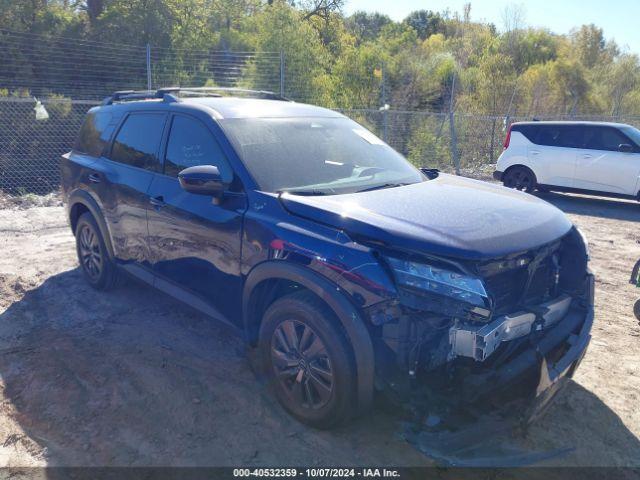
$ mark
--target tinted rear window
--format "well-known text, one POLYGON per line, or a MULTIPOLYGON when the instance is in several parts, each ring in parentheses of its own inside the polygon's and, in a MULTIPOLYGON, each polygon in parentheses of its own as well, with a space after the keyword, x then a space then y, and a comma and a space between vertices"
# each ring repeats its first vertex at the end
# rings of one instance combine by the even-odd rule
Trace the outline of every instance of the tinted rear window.
POLYGON ((101 156, 105 148, 109 141, 113 128, 109 125, 112 118, 111 113, 101 112, 88 113, 81 129, 73 150, 86 154, 97 157, 101 156))
POLYGON ((114 161, 136 167, 156 171, 159 165, 158 156, 158 151, 166 118, 165 114, 145 113, 136 113, 128 116, 118 133, 114 141, 110 158, 114 161))
POLYGON ((530 141, 535 144, 539 145, 570 148, 579 148, 582 143, 582 130, 579 126, 571 125, 555 125, 541 124, 539 125, 514 125, 511 131, 517 131, 521 133, 530 141))
POLYGON ((512 128, 512 132, 518 132, 524 135, 527 139, 533 143, 537 143, 535 141, 539 130, 537 125, 514 125, 512 128))

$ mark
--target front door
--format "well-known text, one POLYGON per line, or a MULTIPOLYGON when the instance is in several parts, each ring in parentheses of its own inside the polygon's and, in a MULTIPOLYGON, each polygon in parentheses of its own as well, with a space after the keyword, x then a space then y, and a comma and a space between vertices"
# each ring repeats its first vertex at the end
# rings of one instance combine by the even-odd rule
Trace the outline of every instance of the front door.
POLYGON ((636 195, 638 178, 640 174, 640 151, 632 141, 616 128, 605 126, 594 126, 586 128, 585 134, 584 149, 579 150, 577 160, 575 179, 575 187, 582 189, 628 195, 636 195), (633 152, 621 152, 619 146, 624 144, 632 146, 633 152))
POLYGON ((247 207, 245 194, 236 192, 228 192, 219 204, 214 203, 212 197, 188 193, 181 188, 177 176, 182 169, 198 165, 216 165, 225 178, 232 180, 233 173, 222 150, 211 131, 203 122, 194 117, 175 114, 172 119, 165 150, 163 174, 154 176, 149 192, 152 204, 148 213, 149 241, 154 272, 160 277, 159 282, 168 281, 174 287, 187 290, 211 305, 226 318, 233 320, 237 314, 241 299, 241 279, 240 275, 241 239, 243 215, 247 207))

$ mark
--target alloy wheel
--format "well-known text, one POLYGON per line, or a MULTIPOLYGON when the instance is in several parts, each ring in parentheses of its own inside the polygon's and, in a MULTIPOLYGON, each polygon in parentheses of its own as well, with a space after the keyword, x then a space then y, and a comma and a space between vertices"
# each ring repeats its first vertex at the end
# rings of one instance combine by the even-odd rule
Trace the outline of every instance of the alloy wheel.
POLYGON ((533 181, 530 174, 523 170, 519 169, 509 173, 506 183, 506 186, 521 191, 530 191, 533 187, 533 181))
POLYGON ((319 409, 326 405, 331 399, 334 384, 333 371, 326 347, 320 338, 310 326, 295 320, 286 320, 278 325, 273 334, 271 344, 271 354, 272 364, 276 378, 290 399, 300 407, 312 409, 319 409))
POLYGON ((97 280, 101 275, 103 267, 103 260, 98 237, 95 231, 87 224, 83 225, 79 234, 80 257, 84 270, 92 280, 97 280))

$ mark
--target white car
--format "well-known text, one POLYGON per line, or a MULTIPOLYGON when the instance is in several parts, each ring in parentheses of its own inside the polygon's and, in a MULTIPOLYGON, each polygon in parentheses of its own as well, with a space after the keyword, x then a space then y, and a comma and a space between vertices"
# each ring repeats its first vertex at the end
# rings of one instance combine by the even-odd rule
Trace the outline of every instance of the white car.
POLYGON ((502 181, 505 186, 532 193, 535 189, 584 193, 640 200, 640 130, 626 124, 591 122, 523 122, 513 124, 508 131, 503 152, 498 160, 494 178, 502 181))

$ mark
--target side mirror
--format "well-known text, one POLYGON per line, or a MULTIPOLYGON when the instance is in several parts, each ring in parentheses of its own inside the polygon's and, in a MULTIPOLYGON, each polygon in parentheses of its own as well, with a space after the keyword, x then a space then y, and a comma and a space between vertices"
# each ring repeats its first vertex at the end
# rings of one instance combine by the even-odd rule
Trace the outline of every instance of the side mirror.
POLYGON ((193 194, 213 196, 214 198, 219 200, 222 196, 225 190, 229 187, 229 183, 224 181, 221 176, 219 170, 216 166, 208 165, 201 165, 187 168, 178 173, 178 177, 181 187, 186 191, 193 194))
POLYGON ((634 152, 634 149, 632 145, 628 144, 620 144, 618 148, 619 152, 626 153, 630 153, 634 152))
POLYGON ((431 180, 432 179, 437 178, 440 172, 440 170, 435 168, 424 167, 420 167, 419 170, 431 180))

